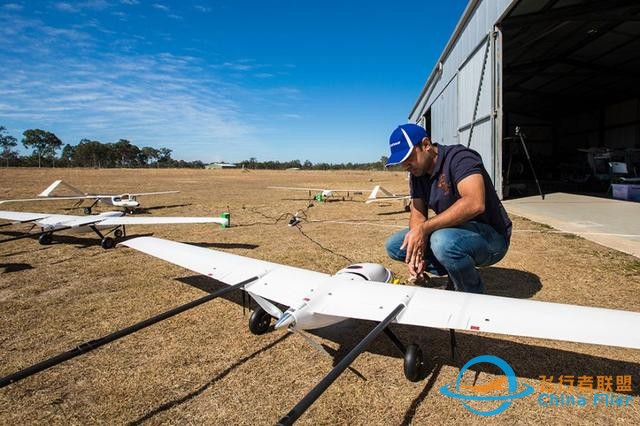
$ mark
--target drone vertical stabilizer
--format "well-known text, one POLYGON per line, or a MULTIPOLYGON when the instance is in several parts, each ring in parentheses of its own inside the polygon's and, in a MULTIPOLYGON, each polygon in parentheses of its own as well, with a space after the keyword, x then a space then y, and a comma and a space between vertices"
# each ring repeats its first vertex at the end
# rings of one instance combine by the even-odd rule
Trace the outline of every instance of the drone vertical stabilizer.
POLYGON ((40 197, 47 197, 51 196, 51 194, 58 186, 62 185, 79 195, 87 195, 86 193, 71 185, 61 180, 56 180, 48 187, 37 196, 40 197))

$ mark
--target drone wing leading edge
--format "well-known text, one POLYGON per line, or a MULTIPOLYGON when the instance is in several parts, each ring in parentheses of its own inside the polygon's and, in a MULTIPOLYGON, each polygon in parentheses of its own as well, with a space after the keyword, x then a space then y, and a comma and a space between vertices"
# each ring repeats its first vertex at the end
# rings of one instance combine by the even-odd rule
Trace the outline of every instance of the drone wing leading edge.
POLYGON ((308 327, 301 323, 298 328, 315 328, 349 318, 382 321, 399 303, 406 306, 394 321, 400 324, 551 339, 640 349, 640 334, 629 331, 640 327, 640 313, 625 311, 467 293, 366 281, 352 274, 331 275, 151 237, 140 237, 120 243, 132 248, 220 281, 229 283, 238 282, 257 276, 261 278, 244 287, 249 293, 272 301, 303 310, 321 320, 307 322, 308 327), (624 325, 611 328, 611 324, 624 325))
POLYGON ((325 195, 330 195, 333 193, 364 193, 370 191, 367 189, 342 189, 320 188, 296 187, 269 186, 268 189, 281 189, 288 190, 311 191, 317 191, 322 193, 325 195))
POLYGON ((166 216, 148 217, 124 216, 119 212, 107 212, 97 215, 82 216, 8 211, 0 211, 0 219, 5 219, 13 223, 36 222, 41 225, 51 227, 54 229, 58 227, 74 227, 93 225, 109 227, 135 225, 178 224, 217 223, 224 226, 228 226, 229 222, 228 218, 216 217, 174 217, 166 216))

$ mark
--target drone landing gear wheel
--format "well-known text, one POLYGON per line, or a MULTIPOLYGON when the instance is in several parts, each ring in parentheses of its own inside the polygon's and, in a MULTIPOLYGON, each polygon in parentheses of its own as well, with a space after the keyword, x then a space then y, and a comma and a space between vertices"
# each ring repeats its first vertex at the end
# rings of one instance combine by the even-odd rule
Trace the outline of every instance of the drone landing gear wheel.
POLYGON ((84 207, 83 211, 85 215, 91 215, 92 209, 91 207, 84 207))
POLYGON ((406 351, 404 357, 404 374, 407 379, 412 382, 416 382, 419 381, 421 376, 423 363, 423 355, 421 349, 415 344, 411 344, 407 346, 406 351))
POLYGON ((116 229, 114 232, 114 237, 117 239, 121 238, 123 235, 123 231, 120 229, 116 229))
POLYGON ((110 249, 114 247, 115 245, 115 241, 113 238, 109 237, 104 237, 101 242, 101 245, 103 249, 110 249))
POLYGON ((41 235, 40 235, 38 239, 40 244, 43 245, 48 245, 52 243, 52 234, 50 233, 46 233, 41 235))
POLYGON ((257 307, 250 316, 249 321, 249 329, 253 334, 257 335, 261 335, 266 333, 271 323, 271 316, 261 307, 257 307))

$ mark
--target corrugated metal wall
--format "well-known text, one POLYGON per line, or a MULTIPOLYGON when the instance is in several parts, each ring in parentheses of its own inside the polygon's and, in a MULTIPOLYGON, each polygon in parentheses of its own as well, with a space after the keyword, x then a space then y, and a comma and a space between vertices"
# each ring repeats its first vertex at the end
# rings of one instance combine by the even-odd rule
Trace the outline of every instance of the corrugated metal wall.
MULTIPOLYGON (((417 123, 429 110, 431 115, 431 130, 434 141, 445 144, 461 143, 467 146, 471 124, 474 120, 474 110, 479 81, 486 51, 485 46, 493 31, 494 25, 514 0, 479 0, 457 39, 452 41, 453 45, 449 53, 442 61, 441 69, 433 72, 437 73, 424 91, 409 119, 417 123)), ((492 115, 495 106, 494 97, 495 90, 494 81, 495 49, 491 44, 488 54, 478 106, 473 127, 473 135, 470 146, 481 154, 486 168, 495 183, 496 175, 499 171, 499 163, 495 157, 496 147, 500 145, 496 139, 498 133, 494 131, 495 124, 492 115)), ((501 183, 501 175, 496 181, 501 183)), ((500 194, 502 188, 497 188, 500 194)))
POLYGON ((458 95, 457 84, 457 80, 453 79, 450 83, 444 90, 441 95, 437 98, 432 106, 431 125, 431 131, 433 140, 446 145, 456 144, 460 143, 457 128, 457 99, 458 95))

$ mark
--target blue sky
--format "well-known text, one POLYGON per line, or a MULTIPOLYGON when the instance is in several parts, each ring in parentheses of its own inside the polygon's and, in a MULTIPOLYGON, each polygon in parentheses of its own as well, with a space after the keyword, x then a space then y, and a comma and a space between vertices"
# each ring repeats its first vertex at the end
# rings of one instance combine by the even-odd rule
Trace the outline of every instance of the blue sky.
POLYGON ((135 0, 35 1, 0 1, 0 123, 20 142, 24 129, 40 128, 54 132, 64 143, 77 144, 82 137, 107 143, 126 138, 136 145, 171 148, 175 159, 232 162, 255 157, 259 160, 309 160, 313 162, 370 162, 387 154, 387 138, 394 127, 406 121, 409 112, 468 1, 464 0, 366 1, 343 1, 265 0, 261 1, 135 0))

